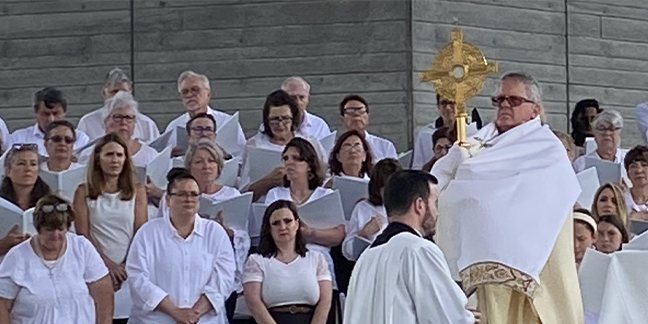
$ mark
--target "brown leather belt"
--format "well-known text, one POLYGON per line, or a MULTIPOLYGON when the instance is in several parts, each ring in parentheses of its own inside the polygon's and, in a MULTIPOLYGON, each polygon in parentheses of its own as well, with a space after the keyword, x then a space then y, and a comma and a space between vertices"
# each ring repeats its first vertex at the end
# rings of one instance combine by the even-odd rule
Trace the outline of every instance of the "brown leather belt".
POLYGON ((313 311, 315 307, 308 305, 288 305, 284 306, 281 306, 268 309, 272 312, 288 313, 293 314, 309 313, 313 311))

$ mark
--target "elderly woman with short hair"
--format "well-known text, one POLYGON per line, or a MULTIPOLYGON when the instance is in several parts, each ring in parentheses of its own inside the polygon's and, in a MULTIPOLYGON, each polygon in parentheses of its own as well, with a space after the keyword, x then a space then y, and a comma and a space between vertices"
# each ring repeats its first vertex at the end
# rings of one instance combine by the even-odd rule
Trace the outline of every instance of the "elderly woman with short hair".
MULTIPOLYGON (((576 172, 582 172, 586 167, 586 157, 598 159, 620 164, 623 163, 627 150, 620 148, 621 138, 621 132, 623 128, 623 119, 619 112, 615 110, 604 110, 596 117, 592 123, 592 128, 595 141, 598 149, 578 158, 574 161, 573 166, 576 172)), ((625 179, 625 168, 623 172, 625 179)))
POLYGON ((86 238, 67 232, 74 218, 74 212, 71 206, 63 199, 54 195, 45 195, 37 202, 34 214, 34 225, 38 234, 10 250, 0 265, 0 323, 91 323, 108 324, 112 323, 113 303, 113 294, 108 270, 104 265, 97 251, 86 238))

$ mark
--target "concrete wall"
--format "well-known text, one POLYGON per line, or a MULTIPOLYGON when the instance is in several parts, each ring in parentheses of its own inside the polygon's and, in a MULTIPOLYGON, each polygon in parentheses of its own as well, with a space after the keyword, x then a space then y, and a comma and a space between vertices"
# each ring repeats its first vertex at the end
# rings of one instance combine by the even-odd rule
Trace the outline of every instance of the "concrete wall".
MULTIPOLYGON (((312 85, 311 110, 327 119, 334 128, 340 126, 337 104, 346 93, 359 93, 367 97, 372 107, 370 131, 392 139, 401 151, 410 146, 412 126, 426 124, 437 116, 431 85, 418 82, 418 72, 427 69, 435 53, 448 42, 453 19, 457 17, 464 28, 466 40, 482 48, 487 57, 500 62, 500 71, 523 70, 533 73, 542 83, 549 120, 553 127, 566 130, 571 107, 581 98, 596 97, 604 108, 618 109, 628 119, 624 131, 624 146, 638 142, 631 108, 646 98, 648 63, 648 3, 644 0, 387 0, 157 0, 91 0, 27 1, 5 0, 0 3, 0 116, 8 122, 11 130, 33 123, 31 102, 34 91, 46 86, 58 86, 67 93, 70 103, 69 117, 73 120, 101 105, 100 89, 106 72, 115 65, 131 71, 136 84, 135 90, 143 111, 153 117, 161 128, 182 111, 175 84, 176 77, 186 68, 205 73, 212 79, 213 106, 229 112, 240 111, 242 123, 249 136, 261 121, 260 111, 266 94, 277 88, 284 78, 291 75, 303 75, 312 85)), ((487 97, 494 91, 496 77, 490 77, 481 95, 469 103, 481 109, 487 120, 494 114, 487 97)))

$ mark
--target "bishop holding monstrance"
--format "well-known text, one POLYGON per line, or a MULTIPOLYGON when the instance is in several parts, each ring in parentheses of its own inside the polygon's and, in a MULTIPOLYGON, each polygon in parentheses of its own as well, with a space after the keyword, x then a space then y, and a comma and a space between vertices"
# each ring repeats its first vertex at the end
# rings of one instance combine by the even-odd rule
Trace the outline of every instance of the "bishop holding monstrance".
MULTIPOLYGON (((447 155, 436 163, 431 172, 439 181, 439 218, 436 231, 438 245, 444 253, 454 279, 461 282, 464 291, 477 293, 478 310, 482 313, 482 323, 495 324, 583 324, 583 312, 576 270, 573 259, 573 222, 570 216, 575 202, 580 192, 580 187, 563 146, 543 120, 542 91, 536 79, 530 73, 510 72, 502 76, 492 102, 497 112, 494 120, 468 139, 459 132, 459 142, 452 147, 447 155)), ((457 102, 458 118, 465 110, 465 100, 481 90, 484 75, 493 70, 472 44, 462 43, 460 32, 454 30, 452 53, 446 61, 447 71, 437 65, 423 78, 434 82, 440 95, 457 102)))

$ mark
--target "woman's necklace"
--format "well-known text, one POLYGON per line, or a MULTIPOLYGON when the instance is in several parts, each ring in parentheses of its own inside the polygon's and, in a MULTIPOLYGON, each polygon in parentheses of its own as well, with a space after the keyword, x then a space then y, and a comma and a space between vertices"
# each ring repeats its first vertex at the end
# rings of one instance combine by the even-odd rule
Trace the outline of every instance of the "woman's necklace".
POLYGON ((303 203, 309 199, 313 192, 314 191, 312 191, 300 199, 298 196, 293 193, 292 189, 289 189, 290 191, 291 196, 294 203, 299 206, 300 205, 304 204, 303 203))
POLYGON ((67 244, 67 239, 65 239, 61 249, 56 259, 52 262, 48 262, 44 257, 40 245, 39 235, 34 236, 35 242, 35 251, 41 262, 48 270, 49 272, 48 274, 51 280, 53 277, 53 273, 52 271, 61 260, 62 257, 65 252, 67 244))

